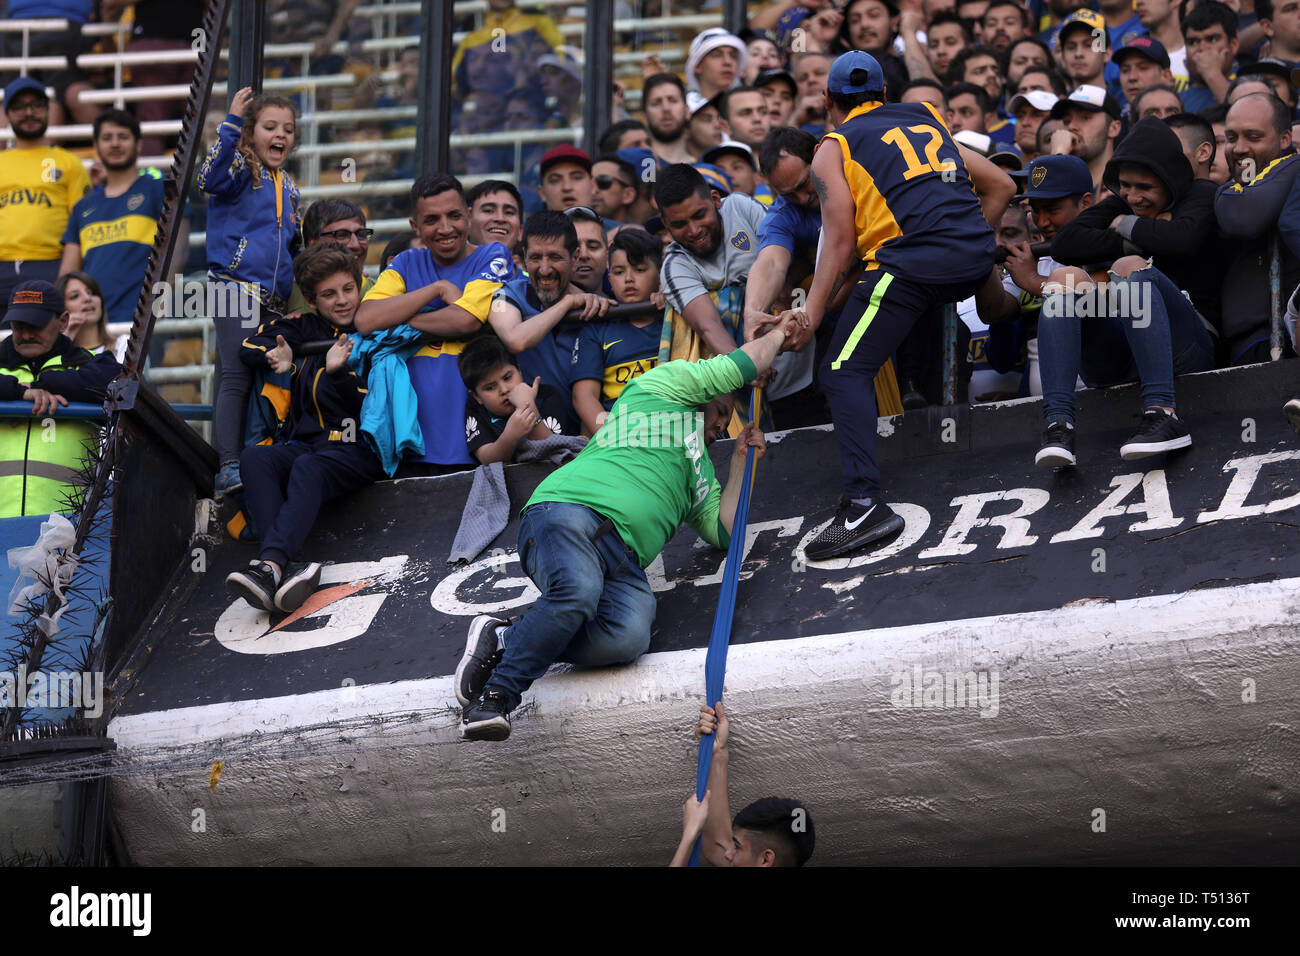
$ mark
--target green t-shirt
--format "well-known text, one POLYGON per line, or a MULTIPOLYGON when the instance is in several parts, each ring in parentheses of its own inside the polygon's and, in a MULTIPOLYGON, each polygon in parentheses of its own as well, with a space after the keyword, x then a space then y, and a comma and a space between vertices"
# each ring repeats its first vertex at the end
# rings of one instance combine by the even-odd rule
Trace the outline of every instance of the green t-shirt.
POLYGON ((708 543, 720 548, 729 546, 729 534, 719 519, 721 489, 706 449, 699 407, 719 395, 731 391, 756 378, 758 369, 746 354, 740 350, 700 362, 672 361, 651 370, 627 384, 600 430, 575 459, 544 479, 527 503, 559 502, 583 505, 610 519, 621 537, 636 553, 641 568, 649 566, 684 520, 708 543))

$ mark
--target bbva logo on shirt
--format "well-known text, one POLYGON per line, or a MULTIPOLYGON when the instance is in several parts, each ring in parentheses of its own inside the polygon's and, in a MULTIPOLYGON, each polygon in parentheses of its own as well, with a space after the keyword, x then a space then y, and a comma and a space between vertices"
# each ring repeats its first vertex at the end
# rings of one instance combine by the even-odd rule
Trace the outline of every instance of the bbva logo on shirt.
POLYGON ((744 231, 740 231, 730 237, 730 242, 738 251, 749 251, 751 247, 751 242, 748 233, 744 231))
POLYGON ((506 259, 502 257, 495 257, 489 264, 489 268, 493 275, 499 278, 503 278, 507 276, 509 272, 509 266, 506 259))

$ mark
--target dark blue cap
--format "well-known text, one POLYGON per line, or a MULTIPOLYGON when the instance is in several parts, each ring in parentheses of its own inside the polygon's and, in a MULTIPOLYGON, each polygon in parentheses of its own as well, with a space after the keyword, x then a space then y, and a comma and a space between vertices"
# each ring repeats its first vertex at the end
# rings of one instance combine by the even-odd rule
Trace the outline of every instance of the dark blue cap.
POLYGON ((883 72, 877 60, 869 54, 862 51, 852 50, 837 57, 831 68, 827 82, 827 90, 833 94, 884 93, 884 79, 883 72))
POLYGON ((49 100, 44 84, 31 77, 21 77, 14 80, 5 87, 4 94, 4 105, 7 111, 16 96, 24 92, 31 91, 39 94, 42 99, 49 100))
POLYGON ((1142 56, 1163 68, 1170 68, 1171 62, 1167 52, 1160 42, 1149 36, 1134 37, 1112 55, 1112 60, 1118 65, 1125 56, 1130 53, 1142 56))
POLYGON ((1014 177, 1026 179, 1027 189, 1018 199, 1053 199, 1093 192, 1094 188, 1090 171, 1085 161, 1074 155, 1048 155, 1036 159, 1024 169, 1009 174, 1014 177))
POLYGON ((642 183, 647 183, 653 180, 653 175, 647 176, 648 172, 655 170, 661 165, 655 155, 650 149, 630 147, 615 151, 617 156, 634 167, 642 183))
POLYGON ((4 320, 6 326, 12 322, 18 322, 38 328, 42 328, 65 311, 65 304, 62 296, 53 284, 42 280, 28 280, 18 284, 13 288, 4 320))

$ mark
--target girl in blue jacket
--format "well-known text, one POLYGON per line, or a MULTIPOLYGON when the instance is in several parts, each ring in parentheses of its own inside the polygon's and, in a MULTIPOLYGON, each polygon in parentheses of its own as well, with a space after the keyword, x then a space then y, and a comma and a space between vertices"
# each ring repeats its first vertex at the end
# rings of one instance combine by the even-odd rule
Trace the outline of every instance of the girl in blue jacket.
POLYGON ((198 175, 198 185, 210 195, 206 246, 209 259, 209 295, 222 371, 215 407, 216 442, 221 465, 215 484, 220 495, 240 491, 239 462, 250 374, 239 358, 243 340, 265 322, 282 313, 293 286, 293 255, 300 238, 301 218, 298 189, 284 167, 295 140, 295 110, 292 102, 282 97, 254 94, 250 87, 236 93, 229 113, 198 175))

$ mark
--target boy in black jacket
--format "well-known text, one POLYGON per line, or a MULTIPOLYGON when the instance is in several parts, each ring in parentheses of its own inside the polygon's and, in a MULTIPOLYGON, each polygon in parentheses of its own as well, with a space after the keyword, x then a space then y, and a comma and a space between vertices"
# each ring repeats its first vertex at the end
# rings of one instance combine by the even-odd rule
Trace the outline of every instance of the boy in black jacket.
POLYGON ((1066 265, 1052 273, 1046 286, 1039 326, 1039 351, 1046 429, 1035 463, 1046 468, 1074 464, 1074 387, 1078 374, 1091 387, 1141 380, 1143 419, 1137 433, 1120 448, 1123 460, 1133 460, 1191 445, 1191 437, 1175 410, 1174 375, 1212 368, 1220 313, 1219 292, 1225 260, 1218 247, 1213 207, 1216 187, 1212 181, 1195 179, 1178 137, 1162 120, 1151 116, 1135 125, 1104 170, 1103 182, 1113 195, 1079 214, 1060 231, 1052 244, 1052 257, 1066 265), (1098 282, 1078 265, 1105 270, 1096 273, 1098 282))
POLYGON ((241 357, 247 366, 291 373, 290 440, 285 444, 247 446, 239 458, 247 510, 263 534, 258 559, 227 577, 227 590, 258 608, 288 612, 295 610, 316 590, 322 569, 318 563, 294 563, 323 503, 384 477, 379 461, 359 435, 360 410, 366 391, 363 381, 347 367, 352 348, 353 319, 360 303, 361 271, 356 259, 334 242, 319 243, 300 255, 294 264, 295 278, 313 312, 294 319, 280 319, 262 326, 256 335, 245 340, 241 357), (303 343, 335 340, 324 354, 296 355, 303 343))

